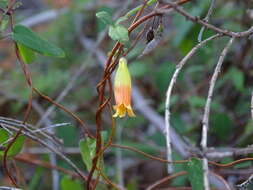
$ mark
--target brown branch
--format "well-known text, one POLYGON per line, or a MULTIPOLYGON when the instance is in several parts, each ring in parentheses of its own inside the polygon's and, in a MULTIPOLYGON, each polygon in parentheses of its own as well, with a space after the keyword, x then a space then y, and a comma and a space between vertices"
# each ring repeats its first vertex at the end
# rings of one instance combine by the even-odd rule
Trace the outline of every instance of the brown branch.
MULTIPOLYGON (((167 2, 171 9, 172 8, 177 12, 183 16, 187 19, 195 23, 201 24, 202 25, 209 29, 210 29, 220 34, 221 34, 232 37, 237 38, 247 37, 253 34, 253 26, 247 30, 242 32, 235 32, 224 29, 219 28, 211 24, 210 24, 206 21, 202 20, 198 17, 196 17, 192 16, 188 13, 182 8, 178 6, 179 4, 177 3, 167 2)), ((157 10, 156 9, 156 13, 163 14, 165 14, 169 11, 166 9, 162 8, 157 10)))
POLYGON ((182 171, 177 173, 176 173, 166 177, 160 180, 149 186, 148 186, 146 190, 151 190, 158 187, 160 185, 170 180, 180 176, 186 175, 187 173, 186 171, 182 171))
MULTIPOLYGON (((61 172, 76 178, 83 179, 76 173, 61 167, 53 165, 48 162, 32 158, 32 159, 27 158, 27 156, 21 154, 14 156, 14 159, 20 162, 21 162, 34 165, 44 167, 44 168, 57 170, 61 172)), ((88 178, 83 174, 83 176, 86 180, 88 178)))

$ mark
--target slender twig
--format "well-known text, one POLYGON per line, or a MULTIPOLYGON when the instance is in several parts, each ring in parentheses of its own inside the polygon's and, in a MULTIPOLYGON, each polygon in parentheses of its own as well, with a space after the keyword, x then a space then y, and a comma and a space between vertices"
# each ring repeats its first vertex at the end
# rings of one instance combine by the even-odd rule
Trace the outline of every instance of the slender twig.
POLYGON ((0 186, 0 190, 21 190, 23 189, 10 187, 5 186, 0 186))
POLYGON ((148 186, 146 190, 151 190, 158 187, 160 185, 170 180, 180 176, 186 175, 187 173, 186 171, 182 171, 177 173, 176 173, 166 177, 160 180, 149 186, 148 186))
POLYGON ((207 100, 206 102, 204 114, 202 122, 203 126, 202 133, 201 145, 203 149, 206 149, 207 147, 207 135, 209 119, 210 108, 215 84, 221 69, 222 64, 226 55, 228 51, 228 50, 232 44, 233 40, 234 42, 234 37, 233 39, 232 37, 222 52, 220 56, 216 67, 211 80, 209 89, 208 94, 207 100))
MULTIPOLYGON (((42 140, 39 138, 30 133, 25 131, 21 131, 22 134, 28 137, 34 141, 38 143, 44 147, 48 148, 48 149, 56 154, 67 163, 72 167, 83 180, 86 180, 86 176, 84 176, 81 170, 67 157, 60 151, 56 148, 45 142, 44 139, 42 140)), ((9 129, 15 131, 15 132, 19 131, 19 128, 9 125, 11 126, 8 126, 9 129)))
MULTIPOLYGON (((170 103, 172 91, 175 84, 178 76, 181 70, 186 63, 197 51, 197 50, 209 41, 222 36, 218 34, 217 34, 213 36, 196 45, 179 63, 177 66, 175 71, 173 75, 167 90, 166 96, 165 111, 165 128, 166 134, 165 132, 166 138, 167 156, 167 160, 171 161, 172 159, 171 152, 172 154, 171 145, 171 134, 170 114, 170 103)), ((172 169, 171 166, 171 164, 168 164, 168 172, 170 173, 172 169)))
MULTIPOLYGON (((203 20, 207 22, 209 22, 210 17, 213 12, 213 10, 215 6, 216 0, 211 0, 210 6, 208 12, 206 16, 203 20)), ((202 37, 205 29, 205 25, 204 27, 203 25, 199 33, 198 38, 198 42, 201 42, 202 41, 202 37)))
MULTIPOLYGON (((178 4, 170 2, 167 2, 169 6, 170 6, 177 12, 183 16, 187 19, 195 23, 201 24, 202 25, 209 29, 210 29, 220 34, 221 34, 232 37, 237 38, 247 37, 253 34, 253 26, 251 26, 248 30, 241 32, 235 32, 224 29, 219 28, 203 20, 198 17, 196 17, 191 15, 182 8, 178 6, 178 4)), ((166 14, 168 11, 168 9, 161 8, 161 9, 156 10, 156 13, 159 14, 166 14)))
POLYGON ((249 185, 253 183, 253 175, 251 175, 247 180, 242 183, 238 185, 237 186, 238 190, 246 190, 249 185))
MULTIPOLYGON (((207 135, 209 126, 209 122, 210 108, 213 94, 216 81, 220 72, 223 62, 228 51, 234 40, 234 38, 231 38, 222 52, 220 56, 214 72, 211 80, 206 103, 205 108, 204 114, 202 122, 202 133, 201 146, 203 151, 205 151, 207 147, 207 135)), ((204 181, 205 189, 208 190, 210 189, 208 179, 208 162, 206 157, 204 157, 203 160, 204 181)))
POLYGON ((209 172, 213 174, 213 176, 214 176, 220 180, 220 182, 224 183, 223 184, 223 185, 222 189, 227 190, 231 190, 231 188, 224 178, 221 176, 213 172, 209 171, 209 172), (226 189, 224 189, 225 186, 226 189))
MULTIPOLYGON (((45 130, 49 132, 53 136, 55 136, 55 132, 54 128, 58 126, 63 126, 61 125, 53 125, 51 120, 49 118, 45 118, 43 121, 44 124, 48 126, 41 129, 36 129, 38 130, 33 131, 33 133, 40 132, 41 130, 45 130)), ((59 183, 60 177, 59 173, 56 169, 52 169, 51 171, 52 177, 52 190, 58 190, 59 188, 59 183)), ((50 163, 53 165, 57 165, 57 158, 55 153, 51 152, 49 155, 50 163)), ((35 104, 34 106, 41 116, 43 116, 45 112, 41 106, 36 102, 38 101, 33 101, 33 105, 35 102, 35 104)), ((47 142, 52 145, 53 145, 52 142, 48 141, 47 142)))
POLYGON ((54 124, 50 126, 38 129, 33 131, 33 133, 39 132, 45 130, 56 128, 64 126, 70 125, 70 123, 60 123, 58 124, 54 124))
MULTIPOLYGON (((10 118, 0 117, 0 123, 2 127, 4 125, 8 130, 8 126, 15 126, 19 128, 24 128, 24 130, 29 132, 32 133, 35 128, 35 127, 28 124, 26 124, 24 125, 21 121, 15 120, 10 118)), ((58 139, 55 137, 44 131, 38 131, 37 134, 41 135, 44 139, 48 139, 52 142, 53 142, 58 148, 60 144, 61 145, 60 139, 58 139)))
MULTIPOLYGON (((62 91, 56 99, 55 101, 57 102, 61 102, 73 88, 75 83, 80 77, 83 73, 87 67, 87 65, 86 64, 82 64, 73 75, 73 76, 68 83, 68 84, 62 91)), ((51 105, 45 112, 38 122, 37 122, 36 126, 37 128, 40 127, 44 120, 49 117, 56 107, 55 105, 51 105)))
MULTIPOLYGON (((116 152, 116 166, 117 170, 118 182, 121 187, 124 187, 124 177, 123 168, 122 155, 122 151, 121 149, 117 149, 116 152)), ((116 128, 116 139, 118 143, 121 143, 122 137, 122 132, 123 128, 122 124, 119 124, 116 128)))
POLYGON ((251 118, 253 121, 253 93, 252 91, 251 98, 251 118))
POLYGON ((20 155, 16 155, 14 158, 15 160, 25 163, 34 165, 39 166, 50 169, 54 169, 71 176, 75 178, 79 178, 80 180, 80 176, 76 173, 70 170, 68 170, 64 168, 58 167, 60 166, 52 165, 51 163, 44 161, 32 158, 32 159, 26 157, 28 156, 23 156, 21 153, 20 155))

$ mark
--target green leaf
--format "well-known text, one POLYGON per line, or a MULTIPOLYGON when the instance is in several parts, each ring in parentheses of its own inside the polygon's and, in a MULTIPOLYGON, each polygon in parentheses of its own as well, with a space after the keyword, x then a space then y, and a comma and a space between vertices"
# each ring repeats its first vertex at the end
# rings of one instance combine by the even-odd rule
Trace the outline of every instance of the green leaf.
POLYGON ((109 28, 109 35, 112 39, 116 41, 119 41, 123 44, 127 42, 128 41, 129 41, 128 31, 124 26, 120 25, 111 25, 109 28))
POLYGON ((61 180, 61 189, 64 190, 83 190, 83 186, 81 182, 78 180, 71 179, 69 176, 64 176, 61 180))
POLYGON ((101 12, 96 13, 96 17, 101 20, 104 24, 112 25, 113 23, 112 17, 108 12, 104 11, 99 11, 101 12))
MULTIPOLYGON (((24 136, 19 136, 12 145, 8 152, 7 157, 8 155, 8 157, 17 155, 22 149, 24 144, 25 138, 24 136)), ((0 152, 0 157, 4 155, 4 152, 0 152)), ((1 131, 0 131, 1 134, 3 132, 1 131)))
POLYGON ((96 143, 95 139, 87 138, 80 140, 79 146, 83 162, 84 162, 88 171, 91 169, 92 165, 92 160, 95 155, 96 147, 96 143))
POLYGON ((7 0, 0 0, 0 8, 2 9, 6 9, 8 4, 7 0))
POLYGON ((26 48, 28 47, 22 45, 22 44, 17 43, 18 48, 20 56, 24 63, 28 64, 33 62, 34 61, 36 57, 34 52, 29 48, 26 48))
MULTIPOLYGON (((82 159, 85 164, 88 171, 92 168, 92 160, 96 154, 96 140, 94 139, 88 138, 84 138, 86 139, 82 139, 79 143, 79 148, 81 153, 82 159)), ((102 142, 105 142, 107 140, 108 136, 107 132, 106 131, 102 131, 101 134, 102 142)), ((99 161, 100 166, 103 165, 103 160, 102 157, 99 161)))
POLYGON ((203 173, 202 161, 200 159, 196 158, 191 158, 191 159, 188 163, 186 168, 188 173, 187 175, 192 187, 192 189, 197 190, 204 190, 203 173))
POLYGON ((6 130, 2 129, 0 129, 0 144, 1 144, 8 140, 9 136, 8 132, 6 130))
POLYGON ((123 17, 119 17, 116 22, 116 24, 118 24, 128 19, 128 17, 126 16, 121 16, 123 17))
POLYGON ((63 50, 52 44, 46 40, 37 35, 37 34, 28 28, 22 25, 16 25, 14 28, 12 35, 12 39, 16 42, 41 54, 46 56, 61 57, 65 57, 65 54, 63 50))

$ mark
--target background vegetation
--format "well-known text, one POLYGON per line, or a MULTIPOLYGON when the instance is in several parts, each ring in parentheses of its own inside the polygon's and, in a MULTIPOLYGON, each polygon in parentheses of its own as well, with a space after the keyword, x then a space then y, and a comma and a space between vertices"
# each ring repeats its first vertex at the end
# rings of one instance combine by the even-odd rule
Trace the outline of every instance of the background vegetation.
MULTIPOLYGON (((95 16, 97 12, 106 11, 116 20, 144 1, 96 0, 29 0, 20 1, 22 5, 15 10, 14 18, 16 23, 22 23, 32 28, 36 33, 64 50, 66 58, 48 57, 37 54, 37 58, 33 63, 28 65, 33 81, 33 85, 43 93, 75 113, 85 122, 85 126, 95 135, 96 121, 95 117, 98 106, 98 95, 95 87, 101 80, 103 73, 103 65, 115 42, 107 34, 108 26, 95 16), (39 18, 46 19, 42 22, 39 18), (34 24, 31 19, 35 20, 34 24)), ((133 106, 137 118, 116 119, 116 134, 113 141, 117 144, 124 145, 136 148, 146 153, 166 159, 166 139, 159 127, 164 125, 166 91, 176 66, 185 55, 198 43, 199 32, 202 26, 188 20, 174 11, 162 17, 164 28, 162 40, 159 44, 150 54, 137 58, 146 46, 146 40, 145 33, 152 24, 151 20, 137 44, 127 56, 134 89, 138 89, 138 94, 133 93, 133 106), (145 110, 146 106, 151 110, 145 110)), ((252 41, 250 37, 235 39, 224 61, 214 92, 209 119, 208 145, 224 152, 235 147, 242 148, 252 144, 253 127, 251 118, 252 66, 252 41)), ((196 148, 200 148, 202 120, 211 78, 221 53, 229 39, 227 36, 210 41, 197 51, 180 73, 171 98, 171 126, 184 142, 196 148)), ((14 157, 10 158, 8 163, 10 171, 23 189, 36 190, 58 189, 69 190, 73 189, 77 190, 85 188, 85 182, 76 175, 71 167, 63 160, 58 157, 53 159, 51 151, 26 137, 22 151, 14 157), (53 165, 66 169, 52 173, 53 165)), ((8 133, 3 123, 8 117, 22 121, 28 103, 30 90, 27 86, 23 72, 17 60, 12 40, 8 37, 0 40, 0 74, 1 78, 0 89, 0 111, 1 117, 0 145, 14 134, 8 133)), ((132 151, 111 147, 104 153, 104 173, 112 181, 128 190, 141 189, 147 189, 150 185, 167 176, 166 163, 159 162, 132 151)), ((41 128, 59 124, 60 126, 49 129, 48 133, 61 141, 60 150, 71 159, 76 166, 87 175, 87 160, 80 155, 79 142, 83 137, 83 131, 81 125, 62 110, 57 108, 52 110, 47 118, 41 119, 48 109, 52 109, 52 103, 46 101, 40 96, 33 94, 33 108, 27 122, 37 128, 41 128)), ((218 27, 237 32, 246 30, 251 27, 253 16, 253 5, 251 0, 238 1, 234 0, 217 1, 209 22, 218 27)), ((227 168, 223 167, 210 166, 210 170, 225 179, 232 189, 238 184, 248 179, 252 172, 250 160, 227 168)), ((191 15, 204 18, 210 6, 210 1, 193 0, 182 6, 191 15)), ((185 175, 168 181, 155 189, 175 189, 179 187, 188 187, 192 185, 190 176, 185 175)), ((226 163, 243 158, 253 156, 249 150, 245 155, 233 155, 217 157, 212 160, 222 163, 226 163)), ((102 116, 102 126, 104 131, 111 132, 111 114, 109 109, 105 109, 102 116)), ((0 165, 0 186, 13 186, 4 170, 3 165, 0 165)), ((174 164, 174 172, 191 171, 188 163, 174 164)), ((145 27, 143 23, 131 35, 125 47, 130 47, 139 32, 145 27)), ((0 29, 2 38, 8 33, 9 28, 4 29, 7 22, 7 18, 2 17, 0 29)), ((173 149, 173 160, 183 160, 188 158, 173 149)), ((202 39, 215 35, 214 31, 205 29, 202 39)), ((103 182, 95 189, 113 189, 103 182)), ((143 14, 147 14, 153 10, 155 4, 146 8, 143 14)), ((121 23, 128 28, 133 17, 121 23)), ((196 152, 192 151, 189 157, 201 157, 196 152)), ((50 141, 45 139, 44 142, 53 145, 50 141)), ((196 180, 201 180, 202 176, 197 176, 196 180)), ((217 188, 211 181, 212 187, 217 188)))

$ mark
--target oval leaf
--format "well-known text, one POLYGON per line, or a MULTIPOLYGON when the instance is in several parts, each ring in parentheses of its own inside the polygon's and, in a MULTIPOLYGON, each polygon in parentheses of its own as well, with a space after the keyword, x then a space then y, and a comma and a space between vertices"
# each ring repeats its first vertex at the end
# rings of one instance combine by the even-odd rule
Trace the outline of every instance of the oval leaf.
POLYGON ((28 28, 22 25, 16 25, 13 30, 12 37, 12 39, 18 43, 39 53, 46 56, 61 57, 65 57, 65 54, 63 50, 52 44, 46 40, 37 35, 37 34, 28 28))
POLYGON ((108 12, 104 11, 103 11, 96 13, 96 17, 102 21, 102 22, 106 24, 111 25, 113 24, 113 21, 111 16, 108 12))
POLYGON ((79 144, 80 151, 81 153, 82 159, 86 166, 88 171, 91 169, 92 165, 92 160, 95 155, 96 147, 96 142, 95 140, 90 138, 85 138, 87 139, 82 139, 79 144))
POLYGON ((127 42, 128 40, 129 42, 128 31, 124 26, 120 25, 111 25, 109 28, 109 35, 112 39, 116 41, 120 41, 123 44, 127 42))

